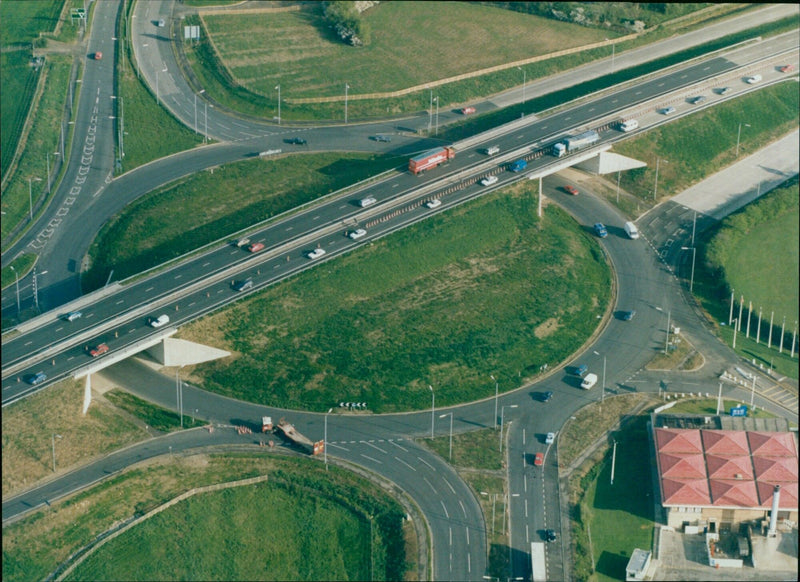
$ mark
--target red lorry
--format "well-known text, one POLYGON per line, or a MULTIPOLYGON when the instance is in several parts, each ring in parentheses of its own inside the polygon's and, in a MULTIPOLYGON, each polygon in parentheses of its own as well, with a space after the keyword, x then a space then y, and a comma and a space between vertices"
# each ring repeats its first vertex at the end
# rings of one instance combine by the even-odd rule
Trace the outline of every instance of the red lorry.
POLYGON ((409 171, 416 175, 424 171, 435 167, 442 163, 450 160, 455 157, 455 149, 451 146, 445 146, 427 151, 419 155, 412 158, 409 163, 409 171))

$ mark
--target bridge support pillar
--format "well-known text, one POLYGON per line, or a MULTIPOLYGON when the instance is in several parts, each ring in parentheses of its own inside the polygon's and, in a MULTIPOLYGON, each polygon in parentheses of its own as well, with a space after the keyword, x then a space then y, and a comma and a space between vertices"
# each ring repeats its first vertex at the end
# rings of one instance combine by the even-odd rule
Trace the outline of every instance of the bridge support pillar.
POLYGON ((85 416, 89 408, 91 401, 91 374, 87 374, 85 381, 84 398, 82 414, 85 416))

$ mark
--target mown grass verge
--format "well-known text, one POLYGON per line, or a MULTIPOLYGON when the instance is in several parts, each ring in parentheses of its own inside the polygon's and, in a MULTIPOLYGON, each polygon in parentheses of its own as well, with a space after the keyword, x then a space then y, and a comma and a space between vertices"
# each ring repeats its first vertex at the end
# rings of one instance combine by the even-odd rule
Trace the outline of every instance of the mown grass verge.
POLYGON ((117 278, 127 278, 245 228, 394 167, 398 162, 397 158, 360 155, 314 154, 265 160, 257 159, 231 164, 183 178, 137 200, 119 214, 111 218, 99 233, 90 250, 91 268, 81 277, 85 293, 104 285, 111 268, 117 278), (175 216, 181 216, 180 228, 175 228, 175 216))
POLYGON ((169 432, 183 428, 193 428, 205 424, 187 414, 183 414, 183 425, 179 413, 173 412, 152 404, 124 391, 117 389, 113 389, 105 394, 106 398, 119 408, 131 414, 142 421, 148 426, 158 431, 169 432))
POLYGON ((797 345, 794 358, 790 357, 794 323, 797 319, 798 289, 800 282, 798 267, 800 189, 797 177, 725 219, 710 231, 703 233, 696 263, 694 291, 716 331, 729 346, 733 344, 733 330, 728 325, 732 290, 735 294, 733 317, 738 319, 740 299, 745 298, 741 328, 737 334, 736 351, 744 358, 794 378, 798 378, 797 345), (780 334, 784 315, 787 323, 783 339, 780 334), (774 316, 770 349, 770 317, 774 316), (782 354, 779 347, 782 338, 784 348, 782 354), (748 313, 751 300, 754 310, 748 313), (760 332, 758 323, 761 309, 760 332))
POLYGON ((554 206, 547 207, 543 221, 537 218, 532 186, 526 182, 419 223, 283 283, 180 331, 183 338, 212 343, 233 353, 231 358, 195 367, 191 376, 206 389, 233 397, 278 407, 323 411, 340 401, 366 402, 370 410, 378 412, 428 408, 430 400, 429 384, 435 386, 437 406, 446 406, 487 397, 494 389, 486 379, 493 373, 504 387, 517 387, 539 372, 541 364, 560 362, 580 346, 593 331, 610 298, 610 274, 601 249, 566 213, 554 206))
POLYGON ((327 473, 321 463, 305 459, 230 453, 222 455, 168 456, 126 472, 3 529, 4 581, 43 579, 65 561, 70 554, 94 540, 101 533, 132 516, 146 513, 189 489, 266 474, 270 478, 262 484, 192 498, 130 530, 90 557, 70 579, 369 579, 371 555, 376 580, 402 580, 405 573, 402 508, 396 501, 376 491, 372 484, 332 465, 327 473), (373 517, 372 538, 369 517, 373 517))

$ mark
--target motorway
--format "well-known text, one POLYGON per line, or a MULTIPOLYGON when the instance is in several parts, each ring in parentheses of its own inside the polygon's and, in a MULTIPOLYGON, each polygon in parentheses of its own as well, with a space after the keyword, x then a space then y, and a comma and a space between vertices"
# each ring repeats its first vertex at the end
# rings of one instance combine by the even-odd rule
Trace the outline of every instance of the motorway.
MULTIPOLYGON (((250 257, 242 250, 223 244, 196 258, 93 304, 76 326, 55 320, 32 332, 24 341, 47 343, 43 338, 53 337, 72 341, 73 347, 58 353, 51 377, 63 376, 88 362, 81 350, 89 333, 92 340, 107 339, 115 351, 151 333, 143 318, 168 307, 174 323, 182 323, 238 297, 230 290, 229 269, 236 269, 235 278, 253 275, 257 289, 314 264, 301 254, 321 244, 330 259, 359 245, 342 236, 345 227, 355 220, 362 224, 393 214, 397 200, 406 197, 399 206, 408 210, 369 227, 369 237, 381 236, 431 213, 417 203, 435 194, 444 200, 442 211, 485 190, 473 183, 486 162, 477 151, 483 145, 475 142, 445 170, 419 179, 404 174, 391 176, 376 187, 380 202, 366 214, 353 204, 353 193, 285 218, 277 225, 254 233, 268 248, 260 255, 250 257), (199 283, 192 295, 173 297, 169 294, 190 282, 199 283), (120 300, 130 317, 122 326, 112 320, 122 310, 120 300), (211 272, 221 277, 210 285, 199 285, 211 272), (420 195, 416 189, 421 185, 435 189, 420 195), (100 336, 95 331, 100 321, 106 324, 100 336), (320 224, 327 224, 330 230, 318 235, 320 224)), ((437 435, 446 433, 446 422, 429 413, 362 417, 336 414, 329 417, 329 453, 386 476, 417 501, 430 524, 434 541, 434 579, 480 579, 485 571, 485 527, 476 499, 450 467, 410 440, 429 434, 433 418, 437 435)), ((609 386, 631 389, 627 381, 638 373, 653 347, 661 341, 668 311, 693 333, 708 335, 699 323, 692 329, 694 316, 675 277, 649 245, 632 243, 621 234, 622 216, 593 196, 570 197, 557 193, 558 178, 546 181, 546 193, 587 226, 599 220, 615 227, 603 244, 616 269, 619 294, 617 308, 626 309, 635 304, 639 313, 633 322, 622 322, 613 317, 593 345, 580 359, 596 370, 606 356, 609 386)), ((524 576, 527 539, 537 539, 539 529, 559 525, 558 496, 553 489, 556 451, 551 447, 540 479, 523 455, 544 446, 536 441, 544 431, 557 430, 575 409, 600 396, 595 390, 589 393, 574 389, 574 380, 560 371, 536 386, 536 391, 551 389, 557 393, 549 404, 533 402, 528 389, 503 396, 499 404, 507 409, 509 466, 513 575, 524 576)), ((146 457, 210 442, 239 442, 222 430, 213 436, 195 432, 156 439, 111 456, 37 490, 3 503, 3 519, 57 497, 146 457)), ((128 186, 141 184, 141 194, 173 177, 228 159, 239 159, 280 143, 284 134, 273 131, 234 143, 212 146, 152 164, 128 181, 128 186)), ((302 432, 320 439, 322 416, 268 409, 185 388, 184 405, 197 416, 223 425, 260 418, 260 414, 290 415, 302 432)), ((537 147, 561 133, 620 108, 610 97, 541 121, 533 120, 522 129, 492 140, 506 150, 537 147)), ((125 360, 104 372, 121 383, 154 387, 148 398, 173 409, 174 383, 125 360), (131 381, 146 376, 150 382, 131 381)), ((485 401, 453 409, 456 432, 494 424, 495 402, 485 401)), ((315 131, 312 145, 336 149, 376 131, 368 126, 348 133, 331 127, 315 131)), ((731 60, 713 59, 711 72, 694 69, 693 80, 680 79, 683 70, 665 78, 677 87, 735 68, 731 60)), ((98 218, 123 201, 112 195, 128 175, 100 187, 104 194, 91 202, 98 218)), ((3 347, 3 367, 22 358, 26 348, 21 340, 3 347)), ((19 384, 4 377, 3 402, 19 384)), ((531 162, 530 170, 540 169, 554 158, 545 157, 531 162)), ((729 352, 711 337, 722 359, 732 360, 729 352)), ((506 171, 497 187, 507 185, 512 178, 506 171)), ((667 83, 652 94, 659 95, 674 87, 667 83)), ((165 81, 164 96, 174 95, 170 85, 165 81)), ((563 557, 547 562, 557 569, 563 557)), ((408 138, 407 151, 419 148, 408 138)), ((634 104, 638 97, 626 95, 634 104)))

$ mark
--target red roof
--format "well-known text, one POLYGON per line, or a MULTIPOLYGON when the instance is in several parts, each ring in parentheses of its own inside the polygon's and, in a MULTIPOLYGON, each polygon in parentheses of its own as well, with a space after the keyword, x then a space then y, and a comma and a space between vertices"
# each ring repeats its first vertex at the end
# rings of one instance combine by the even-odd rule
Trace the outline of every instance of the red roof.
POLYGON ((659 452, 682 453, 703 453, 700 435, 700 431, 696 430, 656 428, 656 447, 659 452))
POLYGON ((674 455, 666 453, 659 454, 659 462, 663 476, 678 479, 704 479, 706 476, 705 463, 703 456, 699 454, 689 455, 674 455))
POLYGON ((724 456, 714 455, 707 455, 706 462, 709 478, 722 479, 736 479, 740 478, 753 479, 753 467, 749 455, 724 456))
POLYGON ((724 430, 703 430, 701 433, 704 449, 706 454, 713 453, 723 455, 749 455, 749 448, 746 433, 742 431, 724 430))
POLYGON ((751 507, 757 507, 759 504, 755 483, 753 480, 727 480, 711 479, 709 483, 713 505, 718 506, 751 507))
POLYGON ((788 457, 766 457, 754 456, 752 461, 755 471, 756 478, 761 481, 778 482, 798 482, 798 468, 796 460, 788 457))
POLYGON ((706 479, 673 479, 665 477, 662 480, 663 498, 663 504, 668 505, 710 505, 711 501, 708 488, 708 483, 706 479))
POLYGON ((798 509, 798 456, 795 438, 791 433, 745 431, 655 428, 656 457, 662 494, 662 503, 667 506, 711 506, 722 507, 767 508, 771 506, 774 484, 781 484, 780 509, 798 509))
POLYGON ((790 433, 750 432, 747 433, 751 451, 753 455, 770 456, 778 456, 797 457, 797 451, 794 439, 790 433))
MULTIPOLYGON (((798 509, 798 485, 795 481, 794 483, 780 483, 781 487, 779 501, 779 509, 798 509)), ((764 508, 771 508, 775 483, 771 483, 763 481, 758 481, 757 488, 761 502, 760 506, 764 508)))

